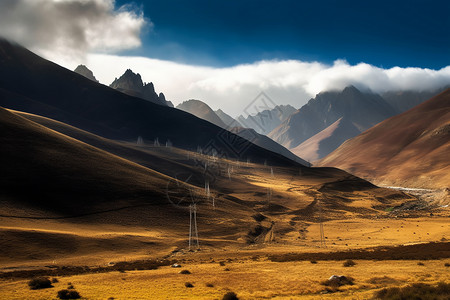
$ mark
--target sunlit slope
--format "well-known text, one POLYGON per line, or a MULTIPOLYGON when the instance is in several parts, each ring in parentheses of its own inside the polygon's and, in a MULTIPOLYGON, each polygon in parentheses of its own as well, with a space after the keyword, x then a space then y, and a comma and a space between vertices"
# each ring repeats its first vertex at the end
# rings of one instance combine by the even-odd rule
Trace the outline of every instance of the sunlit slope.
POLYGON ((374 180, 379 183, 415 187, 429 187, 440 188, 449 187, 450 179, 450 89, 447 90, 425 102, 406 112, 384 121, 356 137, 346 142, 322 160, 318 165, 325 166, 332 166, 344 169, 357 175, 374 180))

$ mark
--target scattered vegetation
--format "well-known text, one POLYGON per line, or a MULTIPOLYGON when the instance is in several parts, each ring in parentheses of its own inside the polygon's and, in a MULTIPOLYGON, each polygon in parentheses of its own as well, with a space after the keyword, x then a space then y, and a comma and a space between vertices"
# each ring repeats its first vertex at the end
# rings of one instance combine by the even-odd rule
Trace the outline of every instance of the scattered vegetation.
POLYGON ((384 277, 373 277, 368 280, 368 283, 380 285, 394 284, 399 282, 395 279, 387 276, 382 276, 384 277))
POLYGON ((70 290, 64 289, 57 292, 57 298, 62 299, 77 299, 81 298, 80 294, 75 290, 70 290))
POLYGON ((349 259, 347 260, 343 263, 344 268, 345 267, 351 267, 356 265, 356 264, 353 260, 349 259))
POLYGON ((57 267, 50 269, 25 270, 6 272, 0 272, 0 279, 24 278, 28 278, 52 276, 68 276, 93 273, 101 273, 115 271, 123 272, 137 270, 153 270, 158 268, 161 266, 168 266, 173 264, 173 261, 165 260, 137 260, 139 261, 121 262, 117 262, 114 266, 98 267, 93 268, 86 266, 67 266, 57 267))
POLYGON ((353 259, 376 260, 432 260, 450 257, 450 242, 432 242, 423 244, 394 246, 386 246, 369 249, 357 249, 348 251, 328 252, 304 253, 273 254, 268 256, 268 259, 274 262, 305 261, 318 260, 340 260, 353 259))
POLYGON ((428 284, 422 283, 416 283, 405 287, 399 288, 397 287, 385 288, 374 293, 374 299, 390 300, 401 299, 405 299, 436 300, 440 300, 449 299, 450 293, 450 284, 441 282, 437 286, 433 286, 428 284))
POLYGON ((225 266, 225 262, 224 261, 220 261, 219 264, 221 266, 225 266))
POLYGON ((260 222, 266 219, 267 217, 261 214, 262 213, 258 213, 253 215, 252 216, 252 217, 255 221, 260 222))
POLYGON ((222 300, 239 300, 239 299, 235 293, 233 292, 228 292, 223 296, 222 300))
POLYGON ((50 280, 46 277, 38 277, 31 279, 28 283, 30 289, 35 290, 40 289, 49 288, 53 287, 50 280))
POLYGON ((188 282, 186 282, 185 285, 185 287, 189 288, 193 288, 194 286, 192 283, 188 282))
POLYGON ((178 273, 182 274, 190 274, 192 273, 188 270, 183 270, 178 273))

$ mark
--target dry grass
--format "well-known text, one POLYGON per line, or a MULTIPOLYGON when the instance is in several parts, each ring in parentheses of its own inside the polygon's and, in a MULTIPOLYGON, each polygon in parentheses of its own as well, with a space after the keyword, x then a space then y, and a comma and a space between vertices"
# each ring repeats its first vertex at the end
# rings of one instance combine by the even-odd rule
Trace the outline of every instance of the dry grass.
POLYGON ((292 262, 279 262, 244 260, 238 259, 227 264, 231 271, 225 271, 217 267, 217 263, 200 263, 184 264, 193 272, 189 277, 189 282, 195 287, 185 288, 186 275, 180 274, 178 270, 167 266, 155 270, 139 271, 129 271, 125 273, 115 272, 78 275, 60 278, 54 289, 48 289, 29 291, 26 280, 0 281, 0 298, 5 299, 44 299, 50 299, 55 297, 55 291, 66 288, 68 281, 72 283, 83 297, 90 299, 105 299, 112 297, 119 299, 128 299, 132 297, 140 299, 163 299, 168 298, 175 299, 221 299, 226 292, 233 291, 238 295, 240 299, 262 299, 266 298, 285 299, 369 299, 378 288, 393 287, 422 282, 435 285, 439 282, 450 283, 450 276, 447 269, 441 260, 428 260, 426 267, 417 267, 417 260, 395 261, 377 261, 357 260, 358 268, 345 268, 340 261, 322 261, 318 264, 312 264, 308 261, 292 262), (322 294, 326 289, 321 283, 332 275, 345 275, 354 279, 354 284, 339 287, 339 292, 331 294, 322 294))

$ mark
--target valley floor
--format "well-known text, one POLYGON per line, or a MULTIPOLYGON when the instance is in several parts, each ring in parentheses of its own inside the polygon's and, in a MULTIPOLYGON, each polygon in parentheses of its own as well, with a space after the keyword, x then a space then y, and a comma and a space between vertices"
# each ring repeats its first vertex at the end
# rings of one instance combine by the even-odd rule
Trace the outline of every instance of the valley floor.
MULTIPOLYGON (((2 262, 2 272, 24 269, 42 269, 49 265, 84 265, 89 263, 90 267, 105 266, 112 261, 162 257, 165 252, 167 258, 180 264, 182 268, 160 267, 155 270, 114 271, 103 273, 92 273, 69 276, 60 276, 52 289, 30 290, 27 284, 29 278, 0 279, 0 299, 55 299, 57 291, 67 287, 70 282, 85 299, 181 299, 220 299, 229 291, 233 291, 242 299, 370 299, 377 290, 386 287, 400 287, 420 282, 435 285, 439 282, 450 283, 448 249, 441 258, 427 260, 422 257, 415 259, 385 260, 353 259, 356 265, 349 267, 343 267, 344 260, 331 257, 334 253, 357 249, 372 251, 373 247, 383 245, 390 246, 449 241, 450 222, 444 211, 441 216, 409 218, 359 219, 329 221, 324 223, 327 247, 320 247, 318 224, 312 223, 305 227, 304 236, 300 239, 295 236, 286 236, 281 240, 270 243, 249 245, 225 245, 220 248, 208 246, 208 241, 201 241, 204 245, 201 251, 190 252, 185 248, 178 247, 171 255, 169 249, 152 252, 135 252, 135 248, 142 247, 142 238, 158 239, 158 235, 151 232, 128 232, 121 238, 127 238, 129 248, 124 244, 115 246, 122 247, 118 252, 111 251, 81 256, 76 260, 72 257, 61 258, 56 261, 33 259, 14 264, 2 262), (341 286, 337 291, 330 293, 322 283, 332 275, 344 275, 354 278, 354 284, 341 286), (294 253, 314 253, 326 254, 324 259, 308 259, 285 261, 275 258, 294 253), (189 270, 191 274, 179 274, 180 270, 189 270), (184 287, 188 281, 195 287, 190 288, 184 287)), ((77 232, 78 238, 93 238, 96 244, 101 233, 85 229, 77 232)), ((118 238, 110 231, 104 231, 102 237, 118 238)), ((2 232, 13 229, 3 227, 2 232)), ((87 247, 91 243, 81 240, 87 247)), ((58 234, 65 232, 63 226, 58 234)))

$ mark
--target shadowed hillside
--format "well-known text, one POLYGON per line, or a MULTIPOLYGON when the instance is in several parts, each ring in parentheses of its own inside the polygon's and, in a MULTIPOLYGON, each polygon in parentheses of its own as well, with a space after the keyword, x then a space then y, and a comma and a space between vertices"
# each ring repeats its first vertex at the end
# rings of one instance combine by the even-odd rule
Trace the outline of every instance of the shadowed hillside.
POLYGON ((161 106, 142 99, 132 97, 95 82, 39 57, 26 49, 1 39, 0 44, 0 105, 9 108, 37 114, 55 119, 108 138, 134 141, 140 136, 146 140, 157 140, 163 144, 169 141, 175 146, 187 149, 195 150, 199 148, 206 152, 215 152, 222 156, 226 156, 230 158, 263 162, 266 160, 275 165, 288 165, 296 163, 278 154, 263 149, 223 129, 189 114, 169 107, 161 106))

